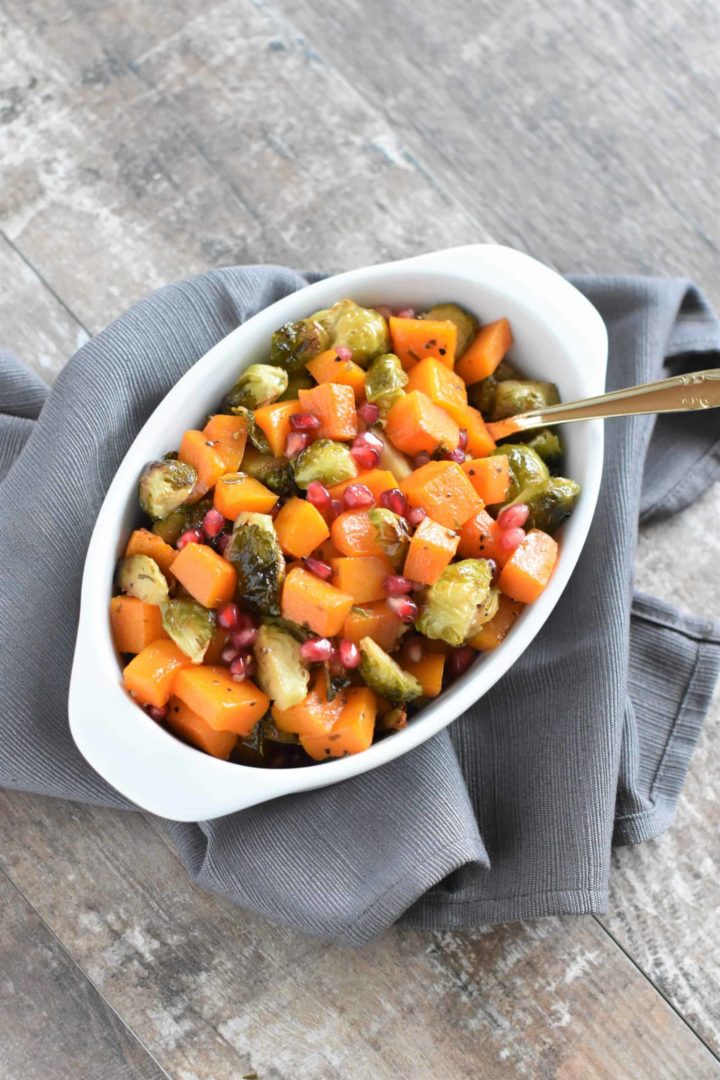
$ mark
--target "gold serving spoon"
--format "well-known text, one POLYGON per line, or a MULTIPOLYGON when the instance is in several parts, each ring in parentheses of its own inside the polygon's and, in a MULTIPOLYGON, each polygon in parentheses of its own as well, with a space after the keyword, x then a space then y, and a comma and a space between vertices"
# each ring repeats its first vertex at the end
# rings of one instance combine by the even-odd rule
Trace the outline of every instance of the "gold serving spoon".
POLYGON ((693 411, 720 407, 720 367, 632 387, 577 401, 558 404, 516 415, 487 425, 490 434, 496 441, 520 432, 547 426, 593 418, 609 418, 632 415, 693 411))

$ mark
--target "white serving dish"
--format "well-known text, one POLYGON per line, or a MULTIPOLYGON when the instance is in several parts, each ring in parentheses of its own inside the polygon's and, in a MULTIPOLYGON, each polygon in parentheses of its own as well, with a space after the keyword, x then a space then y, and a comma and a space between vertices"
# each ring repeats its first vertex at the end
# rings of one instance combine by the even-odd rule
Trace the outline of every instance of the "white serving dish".
POLYGON ((169 819, 190 821, 216 818, 286 794, 333 784, 391 761, 434 735, 480 698, 500 679, 535 637, 558 600, 576 564, 587 535, 597 501, 603 461, 603 424, 599 420, 565 427, 566 473, 581 483, 583 496, 562 534, 560 555, 554 575, 541 597, 524 611, 505 642, 492 653, 481 655, 465 675, 413 719, 408 726, 360 754, 318 765, 286 770, 260 769, 218 760, 189 747, 164 730, 128 697, 121 684, 121 670, 111 637, 108 610, 115 564, 137 519, 136 482, 144 463, 178 445, 184 429, 197 426, 205 414, 214 410, 243 365, 265 359, 271 332, 286 321, 300 318, 347 296, 362 304, 423 307, 446 301, 458 302, 487 322, 505 315, 511 320, 515 341, 511 356, 525 374, 556 381, 564 401, 596 395, 604 390, 608 339, 602 319, 588 300, 558 274, 524 254, 496 245, 471 245, 344 273, 301 289, 254 316, 201 357, 159 405, 139 433, 120 466, 100 510, 87 553, 82 588, 80 619, 69 694, 70 728, 80 751, 101 776, 138 806, 169 819))

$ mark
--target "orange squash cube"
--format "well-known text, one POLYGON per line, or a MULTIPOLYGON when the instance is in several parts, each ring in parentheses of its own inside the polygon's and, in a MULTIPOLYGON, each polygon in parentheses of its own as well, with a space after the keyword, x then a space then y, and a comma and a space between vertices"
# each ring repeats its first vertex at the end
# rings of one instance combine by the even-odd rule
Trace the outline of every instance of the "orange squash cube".
POLYGON ((460 531, 459 554, 464 558, 483 558, 492 559, 502 566, 510 554, 500 546, 501 530, 494 519, 482 508, 464 524, 460 531))
POLYGON ((408 377, 407 392, 417 390, 423 393, 435 404, 450 411, 448 407, 457 406, 461 407, 467 404, 467 390, 464 382, 455 372, 441 361, 428 357, 420 362, 410 369, 408 377))
POLYGON ((162 625, 161 611, 158 606, 145 603, 136 597, 123 595, 113 597, 110 604, 111 629, 115 646, 119 653, 137 654, 155 641, 167 637, 162 625))
POLYGON ((401 488, 412 507, 422 507, 430 517, 440 524, 452 529, 458 529, 475 513, 482 508, 482 503, 466 474, 458 463, 447 461, 431 461, 417 469, 400 484, 401 488))
POLYGON ((440 447, 451 450, 457 447, 459 439, 459 426, 445 410, 436 405, 422 392, 415 390, 402 396, 391 408, 386 419, 385 433, 395 447, 403 453, 414 456, 422 452, 434 453, 440 447))
POLYGON ((444 320, 432 320, 392 317, 388 320, 392 344, 392 351, 400 360, 404 369, 408 370, 425 358, 432 357, 443 363, 449 368, 453 369, 457 342, 457 327, 453 322, 444 320))
POLYGON ((501 591, 514 600, 527 605, 537 599, 547 585, 557 560, 558 550, 557 542, 549 535, 538 529, 531 529, 519 546, 506 561, 498 580, 501 591))
POLYGON ((308 501, 294 496, 282 506, 275 519, 275 530, 284 552, 298 559, 308 556, 321 544, 330 537, 330 531, 326 522, 321 513, 308 501))
POLYGON ((340 632, 354 602, 353 597, 341 591, 327 582, 303 569, 296 568, 290 571, 286 576, 282 591, 281 610, 283 617, 308 628, 321 637, 332 637, 340 632))
POLYGON ((359 604, 384 599, 386 594, 383 584, 385 578, 395 573, 394 566, 386 556, 367 556, 365 557, 342 557, 333 559, 331 563, 333 574, 332 584, 343 592, 352 596, 355 604, 359 604))
POLYGON ((392 652, 396 646, 404 626, 385 601, 381 600, 354 607, 347 616, 342 631, 342 636, 358 644, 366 636, 371 638, 387 652, 392 652))
POLYGON ((459 542, 458 534, 435 521, 431 517, 427 517, 418 526, 411 540, 404 566, 403 575, 409 579, 429 586, 434 584, 455 555, 459 542))
POLYGON ((465 461, 462 467, 483 503, 490 506, 500 504, 506 501, 510 488, 510 472, 508 455, 498 455, 465 461))
POLYGON ((203 433, 209 441, 215 443, 216 448, 225 460, 225 472, 236 472, 239 468, 244 455, 247 438, 247 420, 242 416, 223 414, 217 414, 212 416, 203 429, 203 433))
POLYGON ((480 328, 471 344, 457 363, 456 370, 468 386, 493 374, 511 346, 513 339, 509 322, 505 317, 480 328))
POLYGON ((233 566, 210 547, 204 544, 190 543, 180 551, 172 565, 172 572, 178 581, 197 602, 208 608, 217 608, 234 597, 237 582, 237 575, 233 566))
POLYGON ((177 675, 192 663, 189 659, 170 639, 160 639, 150 644, 133 658, 123 671, 123 681, 126 689, 141 705, 161 708, 166 705, 174 689, 174 685, 177 675))
POLYGON ((145 528, 134 530, 131 534, 124 553, 126 558, 138 554, 146 555, 154 560, 167 578, 170 572, 170 568, 177 554, 176 549, 166 542, 158 535, 145 528))
POLYGON ((189 430, 184 433, 178 453, 179 460, 194 467, 197 473, 197 480, 188 501, 193 502, 203 497, 217 482, 226 470, 226 461, 225 450, 217 441, 209 439, 203 431, 189 430))
POLYGON ((331 383, 348 386, 353 390, 356 402, 361 400, 364 396, 365 388, 365 373, 361 367, 351 360, 344 360, 339 357, 335 349, 329 349, 319 354, 307 363, 306 367, 318 384, 331 383))
POLYGON ((287 439, 291 431, 290 422, 290 417, 302 411, 299 401, 295 400, 281 401, 254 409, 254 420, 266 437, 272 454, 277 457, 283 456, 287 439))
POLYGON ((499 606, 495 616, 481 627, 473 637, 469 639, 468 644, 477 650, 484 652, 493 650, 504 640, 524 607, 522 603, 513 600, 501 592, 499 599, 499 606))
POLYGON ((429 652, 424 652, 420 660, 412 661, 405 656, 400 657, 400 666, 419 681, 423 689, 423 695, 427 697, 435 697, 439 695, 442 689, 443 676, 446 659, 446 655, 441 652, 429 652))
POLYGON ((298 396, 302 412, 313 414, 320 419, 321 425, 317 432, 318 437, 341 441, 353 440, 357 433, 357 417, 354 392, 350 386, 331 383, 324 383, 311 389, 299 389, 298 396))
POLYGON ((339 716, 327 734, 311 735, 300 735, 300 741, 305 752, 315 760, 322 761, 331 758, 337 758, 361 752, 369 747, 373 740, 376 711, 376 699, 373 691, 366 687, 354 687, 345 691, 342 696, 342 708, 339 716))
POLYGON ((192 711, 183 701, 176 697, 170 697, 166 720, 167 727, 175 734, 193 746, 219 759, 227 760, 237 742, 238 736, 232 732, 214 730, 200 715, 192 711))
POLYGON ((176 677, 173 692, 190 710, 197 714, 215 731, 233 732, 238 735, 247 735, 269 708, 269 697, 251 681, 235 682, 230 676, 227 668, 220 666, 195 665, 190 668, 183 668, 176 677))
POLYGON ((268 513, 278 500, 278 495, 270 490, 258 480, 241 472, 231 472, 224 475, 219 479, 215 487, 213 502, 215 508, 227 518, 233 521, 243 512, 268 513))

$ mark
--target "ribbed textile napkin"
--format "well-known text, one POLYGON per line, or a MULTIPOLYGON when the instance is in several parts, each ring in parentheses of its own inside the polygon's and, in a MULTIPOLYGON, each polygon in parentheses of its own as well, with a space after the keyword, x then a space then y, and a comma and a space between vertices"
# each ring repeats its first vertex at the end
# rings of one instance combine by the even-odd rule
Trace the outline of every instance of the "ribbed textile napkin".
MULTIPOLYGON (((720 665, 720 634, 708 611, 689 617, 648 596, 633 596, 633 562, 638 522, 680 511, 720 475, 720 412, 608 422, 604 483, 590 536, 569 586, 539 637, 498 685, 450 728, 400 760, 339 785, 286 798, 209 823, 168 825, 180 856, 197 883, 282 924, 337 942, 362 945, 394 923, 438 929, 565 913, 599 912, 605 908, 611 844, 647 841, 669 824, 720 665)), ((161 290, 134 307, 75 354, 50 391, 19 361, 4 353, 0 368, 0 747, 0 786, 117 807, 129 804, 86 765, 70 738, 66 707, 85 549, 103 495, 138 428, 186 368, 241 321, 310 280, 285 268, 258 266, 217 270, 161 290)), ((609 389, 717 364, 720 326, 700 294, 688 281, 588 276, 574 281, 603 314, 610 333, 609 389)))

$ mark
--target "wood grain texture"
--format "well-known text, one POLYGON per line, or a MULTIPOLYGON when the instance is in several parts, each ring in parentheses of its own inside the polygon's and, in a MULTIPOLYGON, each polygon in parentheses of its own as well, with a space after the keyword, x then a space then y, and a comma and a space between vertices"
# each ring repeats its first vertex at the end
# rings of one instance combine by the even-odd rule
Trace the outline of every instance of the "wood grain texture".
MULTIPOLYGON (((315 0, 172 0, 151 6, 136 0, 0 0, 0 230, 0 337, 50 378, 87 331, 95 332, 138 297, 164 283, 222 263, 285 261, 297 266, 346 267, 458 243, 495 239, 521 248, 562 269, 691 274, 718 302, 718 147, 716 132, 718 11, 708 0, 548 4, 462 0, 443 10, 429 0, 344 0, 342 5, 315 0)), ((173 1078, 219 1080, 256 1071, 260 1079, 386 1077, 701 1078, 719 1075, 716 1062, 694 1033, 720 1050, 718 835, 720 828, 717 706, 693 763, 675 828, 652 844, 615 853, 610 915, 444 935, 393 933, 361 953, 346 953, 278 930, 191 887, 158 822, 13 794, 0 796, 0 863, 50 929, 31 913, 11 947, 0 928, 0 948, 16 958, 55 935, 76 964, 77 996, 67 995, 69 1031, 80 1030, 84 998, 111 1024, 89 979, 173 1078)), ((643 532, 637 567, 641 587, 692 610, 720 614, 719 541, 705 523, 720 520, 719 486, 680 519, 643 532)), ((0 1039, 0 1075, 42 1075, 45 1047, 16 1023, 12 1057, 0 1039)), ((94 1019, 101 1075, 121 1076, 136 1042, 94 1019)), ((57 1076, 73 1075, 73 1039, 55 1044, 57 1076)), ((47 973, 30 963, 25 985, 28 996, 44 999, 47 973)), ((154 1075, 141 1054, 130 1075, 154 1075)), ((0 997, 0 1027, 12 1010, 0 997)), ((80 1031, 78 1047, 96 1036, 80 1031)))
POLYGON ((479 1060, 489 1080, 525 1076, 614 1078, 624 1073, 635 1077, 702 1078, 713 1076, 715 1060, 592 919, 554 920, 467 934, 392 933, 363 951, 347 952, 273 927, 191 887, 159 824, 137 815, 96 811, 17 795, 0 797, 0 847, 2 863, 68 951, 168 1072, 185 1080, 229 1080, 250 1071, 275 1080, 294 1080, 299 1075, 317 1078, 475 1077, 479 1060))
POLYGON ((13 1080, 82 1080, 90 1078, 113 1080, 160 1080, 165 1074, 96 991, 81 970, 77 968, 61 945, 6 876, 0 872, 0 1029, 0 1076, 13 1080))

